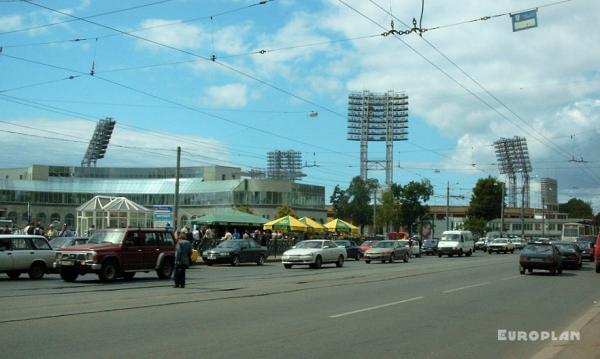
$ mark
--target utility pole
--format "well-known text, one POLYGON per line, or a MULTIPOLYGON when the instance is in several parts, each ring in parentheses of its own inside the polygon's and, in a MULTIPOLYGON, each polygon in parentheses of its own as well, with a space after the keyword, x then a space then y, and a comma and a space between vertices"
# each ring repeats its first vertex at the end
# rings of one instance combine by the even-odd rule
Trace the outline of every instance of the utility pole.
POLYGON ((522 188, 521 214, 521 228, 522 226, 521 233, 521 237, 524 241, 525 235, 525 219, 524 215, 525 199, 525 186, 524 184, 522 188))
POLYGON ((174 226, 175 230, 177 230, 179 225, 178 221, 179 203, 179 189, 180 171, 180 167, 181 147, 179 146, 177 147, 176 176, 175 188, 174 207, 174 226))
POLYGON ((501 200, 501 229, 500 231, 501 233, 502 238, 503 236, 505 226, 504 219, 504 208, 505 188, 505 183, 503 182, 501 182, 501 191, 502 195, 501 200))
POLYGON ((449 222, 450 224, 449 217, 449 205, 450 193, 449 180, 447 183, 447 187, 446 204, 446 231, 450 230, 449 229, 449 222))
POLYGON ((377 235, 376 234, 376 214, 377 196, 377 187, 374 187, 373 190, 373 236, 377 235))

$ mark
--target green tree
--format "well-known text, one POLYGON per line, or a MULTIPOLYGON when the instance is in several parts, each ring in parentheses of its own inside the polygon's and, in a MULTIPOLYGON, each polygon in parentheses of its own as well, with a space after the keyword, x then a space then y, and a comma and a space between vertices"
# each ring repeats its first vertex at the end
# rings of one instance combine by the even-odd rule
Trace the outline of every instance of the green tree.
POLYGON ((428 180, 423 180, 419 182, 412 181, 403 186, 398 184, 392 184, 391 190, 395 197, 399 202, 399 217, 400 223, 410 229, 413 223, 417 223, 417 220, 424 219, 429 212, 429 206, 421 204, 427 202, 433 194, 433 187, 428 180))
POLYGON ((584 201, 576 198, 572 198, 566 203, 559 204, 559 211, 568 214, 568 217, 573 218, 581 218, 592 219, 594 218, 592 209, 591 204, 584 201))
POLYGON ((474 218, 482 219, 486 222, 496 218, 499 218, 501 214, 502 192, 502 183, 490 176, 489 177, 478 180, 473 190, 467 215, 474 218))
POLYGON ((336 185, 332 194, 330 197, 330 201, 333 207, 335 213, 335 217, 340 218, 348 218, 349 208, 349 199, 346 191, 341 189, 338 184, 336 185))
POLYGON ((277 218, 279 218, 290 215, 295 217, 295 213, 293 209, 290 207, 286 205, 283 205, 277 208, 277 218))
POLYGON ((346 192, 349 201, 348 214, 352 223, 361 227, 361 233, 364 226, 372 222, 372 208, 370 204, 372 189, 376 182, 372 181, 364 181, 360 176, 356 176, 352 180, 348 189, 346 192))
POLYGON ((465 230, 472 231, 470 232, 484 234, 487 230, 487 223, 484 219, 476 217, 470 216, 469 216, 465 219, 464 226, 465 230))
POLYGON ((383 228, 387 228, 389 224, 393 228, 400 225, 399 217, 400 209, 398 203, 391 190, 386 190, 388 191, 384 191, 381 197, 381 204, 377 206, 377 213, 376 217, 377 225, 383 228))

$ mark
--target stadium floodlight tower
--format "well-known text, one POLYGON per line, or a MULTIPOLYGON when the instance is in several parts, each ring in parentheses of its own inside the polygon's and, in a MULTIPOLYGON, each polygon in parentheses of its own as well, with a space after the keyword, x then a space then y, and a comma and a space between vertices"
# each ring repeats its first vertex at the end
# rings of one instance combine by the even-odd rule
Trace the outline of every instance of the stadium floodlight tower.
POLYGON ((386 185, 391 185, 393 181, 393 145, 395 141, 407 140, 408 116, 408 97, 405 93, 397 92, 391 90, 385 93, 373 93, 367 90, 360 92, 351 92, 348 98, 348 126, 347 139, 353 141, 360 141, 360 177, 366 181, 368 177, 368 170, 377 169, 384 161, 368 160, 368 143, 372 141, 386 142, 386 154, 385 165, 386 177, 385 181, 386 185), (369 163, 375 166, 369 167, 369 163))
POLYGON ((301 152, 292 150, 284 151, 276 150, 267 153, 267 178, 286 180, 293 182, 305 176, 305 174, 301 172, 302 166, 302 157, 301 152))
POLYGON ((104 158, 111 137, 116 123, 112 118, 107 118, 98 121, 94 133, 89 143, 88 147, 81 163, 81 167, 92 167, 90 166, 96 167, 97 160, 104 158))
POLYGON ((516 174, 521 172, 523 181, 522 200, 522 206, 529 208, 530 202, 529 179, 529 174, 532 170, 531 164, 528 151, 526 139, 522 137, 515 136, 514 138, 501 138, 493 143, 494 145, 500 173, 507 175, 509 184, 508 189, 509 198, 508 207, 517 208, 517 179, 516 174))

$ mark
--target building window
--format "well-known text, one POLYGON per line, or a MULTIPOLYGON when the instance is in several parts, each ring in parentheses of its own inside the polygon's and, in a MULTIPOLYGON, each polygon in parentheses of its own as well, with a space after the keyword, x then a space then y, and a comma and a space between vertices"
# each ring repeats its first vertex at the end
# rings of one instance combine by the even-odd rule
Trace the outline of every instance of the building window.
POLYGON ((50 219, 50 223, 59 222, 61 221, 61 217, 60 214, 56 213, 52 213, 50 219))
POLYGON ((67 227, 73 228, 75 224, 75 219, 73 214, 67 214, 65 217, 65 221, 64 222, 69 226, 67 227))

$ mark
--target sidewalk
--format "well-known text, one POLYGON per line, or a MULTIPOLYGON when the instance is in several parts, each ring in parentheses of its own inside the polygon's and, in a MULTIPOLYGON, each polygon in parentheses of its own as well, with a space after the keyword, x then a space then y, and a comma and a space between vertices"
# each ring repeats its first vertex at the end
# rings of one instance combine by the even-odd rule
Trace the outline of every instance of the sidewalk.
POLYGON ((580 341, 566 342, 556 341, 549 344, 534 356, 533 359, 577 359, 600 358, 600 301, 596 301, 592 308, 568 327, 566 331, 580 331, 580 341))

